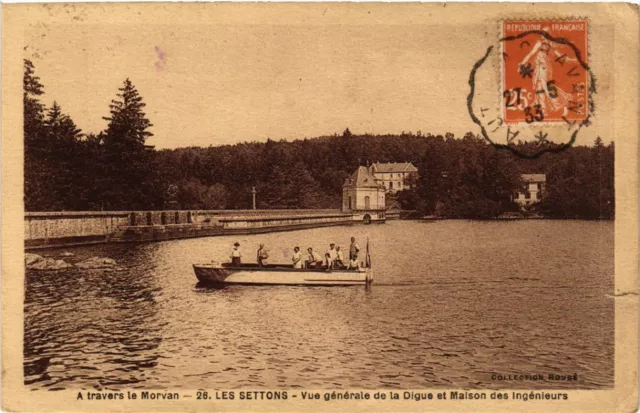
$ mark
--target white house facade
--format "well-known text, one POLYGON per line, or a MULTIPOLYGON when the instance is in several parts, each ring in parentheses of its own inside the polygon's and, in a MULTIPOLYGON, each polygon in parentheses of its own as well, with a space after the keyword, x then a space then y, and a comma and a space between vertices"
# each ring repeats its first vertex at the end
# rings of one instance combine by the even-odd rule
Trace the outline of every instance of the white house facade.
POLYGON ((522 206, 524 206, 539 202, 543 199, 546 182, 546 174, 522 174, 521 179, 524 185, 522 190, 517 192, 514 197, 514 201, 522 206))
POLYGON ((385 187, 385 191, 392 194, 403 190, 412 188, 411 182, 415 180, 409 178, 417 178, 418 169, 410 162, 398 163, 393 162, 385 163, 376 162, 371 165, 371 172, 380 183, 385 187))

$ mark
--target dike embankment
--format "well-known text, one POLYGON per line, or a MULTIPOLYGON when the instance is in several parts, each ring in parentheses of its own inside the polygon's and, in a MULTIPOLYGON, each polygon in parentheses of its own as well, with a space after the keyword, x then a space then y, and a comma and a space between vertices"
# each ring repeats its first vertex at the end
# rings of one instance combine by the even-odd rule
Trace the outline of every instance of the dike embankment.
POLYGON ((117 242, 148 242, 175 239, 238 234, 247 234, 294 230, 336 225, 351 225, 359 223, 381 223, 386 221, 385 211, 353 211, 347 212, 331 209, 317 210, 224 210, 202 211, 97 211, 75 212, 25 212, 25 249, 29 250, 98 243, 117 242))

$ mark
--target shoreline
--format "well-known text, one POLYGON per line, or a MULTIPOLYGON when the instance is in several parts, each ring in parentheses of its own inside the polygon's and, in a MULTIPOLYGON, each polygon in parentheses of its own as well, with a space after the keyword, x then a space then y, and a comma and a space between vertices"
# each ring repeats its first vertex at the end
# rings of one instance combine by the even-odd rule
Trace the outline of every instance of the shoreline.
MULTIPOLYGON (((333 222, 297 223, 286 225, 236 228, 226 228, 214 225, 192 225, 178 224, 143 226, 134 227, 137 234, 128 238, 118 238, 108 235, 94 235, 56 238, 47 240, 40 239, 32 240, 25 240, 24 252, 61 248, 78 247, 90 245, 126 243, 144 244, 163 241, 196 238, 237 235, 247 235, 294 231, 335 226, 367 225, 362 220, 341 220, 333 222)), ((574 218, 526 217, 502 217, 482 219, 478 218, 451 218, 430 216, 419 218, 394 218, 370 222, 374 224, 382 224, 388 221, 394 221, 398 220, 420 222, 453 221, 465 221, 496 222, 534 220, 539 221, 594 221, 615 222, 615 219, 604 218, 600 219, 574 218)), ((244 222, 261 221, 254 216, 250 218, 235 217, 236 221, 244 222)))

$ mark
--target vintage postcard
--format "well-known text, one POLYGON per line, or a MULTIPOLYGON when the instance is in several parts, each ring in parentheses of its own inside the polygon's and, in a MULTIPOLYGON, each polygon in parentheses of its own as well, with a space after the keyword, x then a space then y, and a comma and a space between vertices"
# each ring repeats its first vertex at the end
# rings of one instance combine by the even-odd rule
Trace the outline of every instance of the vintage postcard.
POLYGON ((58 3, 3 5, 2 20, 2 409, 17 412, 206 412, 531 411, 632 412, 638 409, 638 264, 639 8, 631 4, 489 3, 58 3))

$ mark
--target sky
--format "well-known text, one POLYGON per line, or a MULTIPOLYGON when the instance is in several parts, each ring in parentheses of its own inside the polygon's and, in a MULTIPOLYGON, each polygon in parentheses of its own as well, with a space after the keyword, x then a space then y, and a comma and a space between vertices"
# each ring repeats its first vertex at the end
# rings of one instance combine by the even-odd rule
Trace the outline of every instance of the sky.
POLYGON ((25 57, 32 60, 45 88, 44 102, 49 106, 55 99, 85 133, 104 131, 110 103, 126 78, 130 78, 143 98, 154 135, 146 142, 159 148, 231 144, 239 142, 305 138, 341 133, 347 127, 354 133, 399 133, 403 131, 440 133, 451 132, 461 137, 466 131, 480 132, 467 113, 468 80, 471 67, 483 55, 488 43, 483 26, 474 27, 431 23, 405 25, 363 24, 341 25, 189 24, 100 24, 32 26, 25 39, 25 57))

